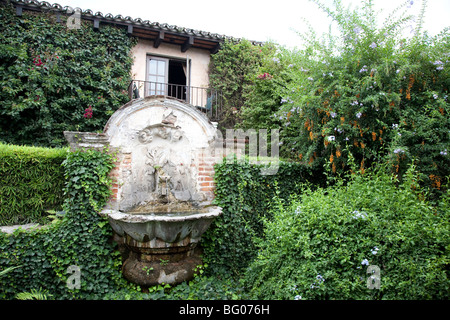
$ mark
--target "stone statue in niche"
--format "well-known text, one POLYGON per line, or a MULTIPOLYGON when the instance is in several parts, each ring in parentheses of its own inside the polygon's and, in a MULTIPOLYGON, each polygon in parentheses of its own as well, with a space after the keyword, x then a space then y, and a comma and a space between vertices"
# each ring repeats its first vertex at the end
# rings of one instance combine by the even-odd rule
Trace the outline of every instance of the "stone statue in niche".
POLYGON ((150 145, 145 149, 145 165, 143 177, 140 178, 140 184, 151 193, 159 192, 162 186, 158 186, 160 177, 169 177, 166 182, 172 193, 177 200, 184 201, 190 200, 195 190, 194 180, 190 169, 191 161, 191 156, 189 146, 189 141, 185 141, 181 144, 177 143, 183 139, 184 134, 180 127, 175 125, 176 117, 171 111, 164 115, 162 122, 158 124, 150 125, 138 132, 138 140, 143 144, 150 145))

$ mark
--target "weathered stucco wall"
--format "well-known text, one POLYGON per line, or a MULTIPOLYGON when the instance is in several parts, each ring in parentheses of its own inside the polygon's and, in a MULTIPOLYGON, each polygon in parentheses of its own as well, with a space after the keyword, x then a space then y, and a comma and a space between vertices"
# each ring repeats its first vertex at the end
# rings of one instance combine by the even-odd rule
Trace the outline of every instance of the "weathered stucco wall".
POLYGON ((134 63, 132 67, 132 76, 134 80, 146 80, 146 62, 149 55, 163 56, 169 58, 191 59, 191 86, 198 87, 209 87, 208 68, 210 57, 210 51, 195 48, 191 48, 182 53, 179 45, 173 45, 162 42, 158 48, 154 48, 153 41, 147 40, 139 39, 137 44, 132 50, 132 54, 134 59, 134 63))

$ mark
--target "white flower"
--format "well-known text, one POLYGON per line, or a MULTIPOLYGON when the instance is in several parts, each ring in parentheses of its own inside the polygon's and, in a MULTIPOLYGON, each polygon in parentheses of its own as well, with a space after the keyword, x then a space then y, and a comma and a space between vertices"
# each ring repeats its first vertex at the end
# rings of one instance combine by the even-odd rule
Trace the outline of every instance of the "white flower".
POLYGON ((362 114, 361 112, 358 112, 356 115, 357 118, 361 118, 362 114))
POLYGON ((369 261, 366 259, 365 259, 360 263, 363 265, 367 265, 368 266, 369 265, 369 261))
POLYGON ((299 295, 297 295, 293 298, 296 300, 300 300, 303 298, 299 295))
POLYGON ((328 136, 327 138, 328 142, 329 140, 330 142, 335 140, 335 136, 328 136))
POLYGON ((377 47, 377 44, 374 42, 372 42, 372 43, 369 47, 373 49, 377 47))
POLYGON ((360 212, 356 210, 354 211, 353 212, 353 218, 356 219, 360 218, 365 219, 367 218, 367 213, 363 212, 360 212))
POLYGON ((354 28, 353 31, 357 34, 359 34, 362 30, 362 28, 358 26, 354 28))

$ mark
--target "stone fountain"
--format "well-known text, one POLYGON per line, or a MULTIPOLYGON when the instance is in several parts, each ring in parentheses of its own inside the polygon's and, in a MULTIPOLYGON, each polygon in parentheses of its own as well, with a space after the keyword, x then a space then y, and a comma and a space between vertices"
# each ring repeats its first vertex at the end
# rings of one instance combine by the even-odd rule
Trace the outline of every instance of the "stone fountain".
POLYGON ((211 205, 213 194, 212 178, 214 160, 213 156, 216 137, 216 127, 202 114, 186 103, 172 98, 160 96, 153 96, 131 101, 115 112, 109 120, 102 134, 64 132, 72 147, 99 147, 106 144, 117 153, 117 162, 112 174, 114 180, 113 197, 102 213, 108 217, 124 260, 122 270, 127 279, 143 287, 164 283, 169 284, 176 284, 191 278, 197 265, 201 264, 201 257, 197 245, 203 233, 207 230, 214 218, 221 214, 221 208, 211 205))

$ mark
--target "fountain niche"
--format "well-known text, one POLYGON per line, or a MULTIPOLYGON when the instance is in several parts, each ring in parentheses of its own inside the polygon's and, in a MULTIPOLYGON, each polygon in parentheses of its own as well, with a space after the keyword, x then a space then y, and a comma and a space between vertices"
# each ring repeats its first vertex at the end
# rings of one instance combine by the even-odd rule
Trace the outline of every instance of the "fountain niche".
POLYGON ((172 98, 157 96, 134 100, 120 108, 110 117, 103 134, 64 132, 72 147, 99 147, 106 144, 117 153, 117 162, 112 174, 114 180, 113 197, 101 213, 107 215, 124 260, 122 270, 125 277, 130 281, 144 287, 163 283, 174 284, 191 279, 196 267, 203 262, 197 245, 203 233, 207 230, 214 218, 221 214, 221 208, 210 204, 213 198, 212 183, 214 145, 216 141, 216 128, 205 116, 186 103, 172 98))

